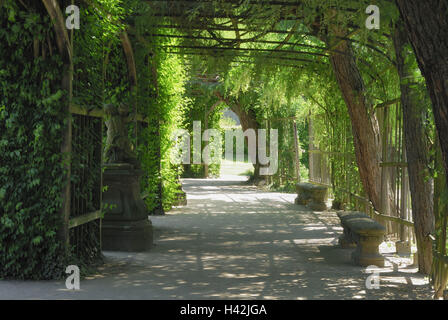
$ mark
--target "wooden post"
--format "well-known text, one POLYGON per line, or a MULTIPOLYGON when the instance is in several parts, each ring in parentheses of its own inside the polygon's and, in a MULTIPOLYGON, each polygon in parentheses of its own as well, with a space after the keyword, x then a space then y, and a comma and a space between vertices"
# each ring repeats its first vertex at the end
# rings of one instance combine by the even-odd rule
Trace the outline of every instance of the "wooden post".
MULTIPOLYGON (((383 166, 381 169, 381 197, 382 201, 381 210, 383 214, 388 215, 389 213, 389 204, 388 193, 389 195, 388 183, 389 171, 390 169, 383 166)), ((388 161, 387 156, 388 142, 387 144, 389 133, 389 125, 388 108, 382 108, 382 115, 383 123, 381 135, 382 137, 382 161, 384 162, 388 161)))
MULTIPOLYGON (((103 171, 101 166, 100 168, 100 194, 99 192, 100 198, 100 212, 103 213, 103 171)), ((102 221, 103 219, 101 214, 99 221, 99 240, 100 251, 102 251, 102 221)), ((104 121, 103 117, 102 119, 101 117, 100 132, 100 136, 103 137, 104 121)), ((103 144, 101 142, 101 145, 100 160, 102 166, 103 160, 103 151, 102 153, 103 148, 103 144)))
POLYGON ((308 122, 309 122, 308 126, 309 136, 309 180, 312 181, 314 180, 314 155, 312 151, 314 150, 314 139, 313 122, 310 114, 308 117, 308 122))
MULTIPOLYGON (((266 126, 267 132, 270 132, 271 128, 271 120, 267 119, 266 122, 266 126)), ((274 175, 268 175, 269 181, 270 183, 268 184, 273 184, 275 180, 274 175)), ((270 143, 267 145, 270 146, 270 143)), ((270 134, 269 137, 270 139, 270 134)), ((248 158, 249 160, 249 157, 248 158)))
POLYGON ((295 160, 296 168, 297 182, 299 182, 301 181, 300 172, 300 152, 299 147, 298 136, 296 120, 294 118, 293 123, 294 134, 295 152, 295 160))
POLYGON ((65 170, 65 178, 66 184, 62 191, 62 206, 61 210, 62 220, 62 225, 59 231, 59 237, 62 243, 66 246, 67 251, 69 247, 69 226, 71 190, 70 180, 71 174, 72 124, 72 120, 70 114, 70 105, 72 98, 73 64, 72 56, 73 52, 71 42, 65 24, 64 17, 57 1, 55 0, 41 0, 53 22, 53 25, 56 36, 56 41, 58 49, 63 61, 63 73, 61 86, 62 90, 67 91, 67 99, 65 100, 64 111, 68 114, 67 122, 63 130, 63 141, 61 147, 61 153, 63 156, 63 162, 65 170))
MULTIPOLYGON (((401 193, 400 214, 400 218, 401 218, 405 220, 408 218, 407 215, 407 208, 408 186, 407 182, 408 180, 406 176, 407 171, 406 168, 402 167, 401 170, 401 193)), ((402 241, 406 241, 407 239, 407 235, 406 228, 402 223, 400 226, 400 240, 402 241)), ((405 156, 405 149, 403 144, 403 161, 406 161, 405 156)))

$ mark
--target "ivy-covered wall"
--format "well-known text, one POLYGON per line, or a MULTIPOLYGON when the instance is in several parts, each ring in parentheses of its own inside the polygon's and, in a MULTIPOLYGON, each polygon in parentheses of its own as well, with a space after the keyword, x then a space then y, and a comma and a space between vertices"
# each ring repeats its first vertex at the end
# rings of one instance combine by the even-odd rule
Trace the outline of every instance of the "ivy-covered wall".
POLYGON ((61 276, 64 256, 57 234, 60 218, 62 189, 65 182, 60 151, 63 137, 62 130, 67 117, 63 110, 63 102, 65 94, 61 89, 62 63, 57 53, 52 25, 43 5, 38 1, 28 1, 29 6, 25 8, 17 1, 7 0, 0 11, 0 211, 0 278, 33 279, 49 279, 61 276))
MULTIPOLYGON (((0 12, 0 143, 0 278, 33 279, 45 279, 58 278, 65 274, 65 266, 71 262, 83 266, 83 261, 70 254, 71 250, 62 246, 58 232, 61 225, 62 191, 65 185, 64 161, 61 149, 64 128, 70 116, 63 110, 67 103, 67 93, 61 90, 63 65, 59 56, 52 23, 41 1, 20 1, 6 0, 0 12)), ((73 103, 84 108, 102 108, 105 103, 124 103, 129 105, 129 111, 146 115, 149 122, 146 128, 135 128, 135 123, 129 124, 129 135, 141 160, 145 175, 142 184, 142 193, 147 193, 146 202, 150 212, 154 212, 158 207, 168 211, 176 200, 181 167, 170 164, 171 134, 183 121, 185 105, 184 86, 186 75, 180 57, 171 56, 160 50, 161 43, 149 38, 143 43, 137 38, 144 35, 145 29, 140 32, 139 21, 133 21, 131 14, 142 3, 138 1, 121 2, 117 1, 96 1, 94 6, 80 5, 82 20, 81 28, 73 33, 74 48, 73 53, 74 75, 73 82, 73 103), (128 32, 132 45, 137 69, 138 87, 132 93, 127 62, 119 36, 128 22, 136 26, 134 32, 128 32)), ((139 20, 144 26, 147 21, 143 14, 139 20)))
POLYGON ((160 214, 170 209, 177 199, 177 193, 180 187, 179 177, 182 173, 182 166, 171 163, 171 151, 174 146, 172 135, 177 128, 184 128, 184 123, 189 100, 186 96, 185 89, 187 74, 180 56, 170 55, 162 49, 163 45, 175 45, 177 40, 151 37, 152 33, 160 33, 161 31, 154 27, 149 27, 147 21, 156 19, 150 13, 141 8, 140 15, 130 23, 136 27, 130 37, 134 44, 134 50, 138 73, 138 82, 137 97, 139 112, 146 116, 149 124, 140 130, 137 149, 145 175, 142 184, 142 191, 146 196, 145 200, 147 207, 151 214, 160 214))

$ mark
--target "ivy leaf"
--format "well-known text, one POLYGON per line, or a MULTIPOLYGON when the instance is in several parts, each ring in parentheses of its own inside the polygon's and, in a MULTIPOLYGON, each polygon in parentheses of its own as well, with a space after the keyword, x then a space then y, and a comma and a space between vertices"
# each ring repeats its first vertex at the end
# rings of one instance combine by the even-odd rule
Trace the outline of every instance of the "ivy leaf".
POLYGON ((41 237, 40 235, 32 239, 32 241, 31 241, 33 245, 37 245, 43 240, 42 235, 41 237))
POLYGON ((4 225, 7 228, 13 228, 14 226, 14 222, 7 216, 5 215, 0 218, 0 223, 4 225))
POLYGON ((17 21, 15 19, 15 13, 14 9, 10 8, 8 17, 8 21, 13 22, 17 21))

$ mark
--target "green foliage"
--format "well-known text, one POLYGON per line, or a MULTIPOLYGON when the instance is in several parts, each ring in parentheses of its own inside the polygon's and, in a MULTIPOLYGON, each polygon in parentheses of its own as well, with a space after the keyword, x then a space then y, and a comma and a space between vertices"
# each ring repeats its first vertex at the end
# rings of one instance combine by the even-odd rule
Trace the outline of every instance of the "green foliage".
MULTIPOLYGON (((190 134, 193 138, 193 121, 201 121, 201 136, 206 129, 205 125, 207 121, 208 129, 218 129, 224 138, 224 130, 221 126, 222 112, 226 105, 219 100, 216 95, 217 92, 222 92, 223 88, 222 82, 216 78, 216 74, 212 74, 205 73, 194 63, 193 67, 189 70, 190 76, 189 80, 186 84, 186 90, 185 94, 191 99, 187 105, 183 112, 184 121, 183 126, 190 134)), ((202 178, 205 174, 205 168, 203 164, 187 165, 184 174, 185 177, 191 177, 202 178)), ((220 173, 220 163, 213 163, 208 166, 208 173, 209 177, 218 177, 220 173)), ((206 146, 206 142, 202 141, 202 151, 206 146)), ((193 144, 191 144, 191 154, 193 154, 193 144)))
POLYGON ((142 182, 142 190, 147 194, 146 201, 148 209, 152 212, 162 209, 169 210, 177 199, 177 192, 180 186, 179 178, 182 173, 182 167, 171 163, 170 158, 173 141, 172 136, 175 129, 183 128, 185 111, 189 102, 185 95, 186 70, 180 57, 167 54, 160 46, 177 42, 174 40, 144 36, 153 33, 158 33, 158 30, 148 26, 148 19, 156 19, 150 18, 152 13, 147 6, 138 3, 140 15, 132 22, 135 26, 135 37, 145 41, 135 41, 134 50, 138 73, 138 81, 137 98, 139 111, 147 117, 149 124, 140 130, 137 145, 137 152, 141 161, 145 176, 142 182))
POLYGON ((159 89, 157 98, 151 106, 148 106, 148 114, 157 105, 160 109, 160 144, 161 168, 160 172, 163 183, 163 191, 162 196, 163 206, 165 210, 170 209, 177 196, 177 191, 180 183, 179 178, 182 172, 182 166, 171 164, 170 159, 171 150, 175 144, 172 138, 175 129, 181 128, 180 124, 184 121, 184 111, 187 107, 186 103, 188 102, 184 95, 185 90, 184 87, 186 79, 186 74, 182 62, 178 56, 168 55, 160 51, 157 57, 158 87, 159 89))
POLYGON ((84 107, 93 107, 102 108, 105 103, 130 103, 130 91, 126 61, 119 35, 124 27, 118 22, 124 13, 119 1, 96 1, 95 6, 82 6, 81 11, 83 27, 74 33, 74 79, 73 83, 74 103, 84 107))
POLYGON ((147 207, 152 212, 163 205, 164 210, 168 210, 176 198, 176 194, 179 184, 178 177, 181 173, 181 167, 173 166, 169 161, 169 154, 172 146, 171 135, 174 129, 182 122, 182 111, 187 101, 183 96, 184 70, 179 57, 168 55, 159 48, 165 40, 152 39, 146 35, 157 31, 148 26, 148 17, 152 14, 147 5, 139 1, 97 1, 93 4, 83 8, 83 28, 75 35, 75 74, 74 89, 75 103, 84 106, 102 108, 105 103, 124 103, 128 105, 130 112, 146 115, 149 124, 142 126, 135 122, 129 123, 129 136, 141 161, 144 172, 144 178, 142 182, 142 193, 146 194, 147 207), (132 24, 135 28, 128 35, 132 43, 137 70, 137 89, 130 86, 127 61, 120 38, 120 34, 124 27, 124 22, 132 24), (131 14, 138 11, 138 15, 131 14))
MULTIPOLYGON (((279 6, 258 4, 253 1, 243 1, 237 4, 219 0, 189 6, 188 18, 175 21, 186 26, 183 31, 155 27, 168 21, 154 15, 154 1, 93 0, 81 3, 82 28, 74 33, 74 103, 84 107, 102 108, 105 103, 126 103, 132 114, 139 113, 146 117, 148 124, 129 123, 129 134, 144 170, 142 187, 149 210, 170 209, 175 201, 181 174, 199 177, 204 174, 204 165, 192 165, 183 173, 183 167, 170 163, 170 154, 173 147, 172 135, 175 129, 182 128, 192 133, 193 121, 208 122, 208 128, 222 129, 221 113, 224 103, 209 111, 219 100, 216 93, 254 115, 260 128, 279 129, 279 171, 268 180, 272 188, 293 190, 296 177, 293 122, 292 117, 296 117, 301 153, 301 179, 308 178, 309 119, 313 119, 313 146, 326 152, 334 189, 363 193, 355 158, 351 122, 328 58, 332 51, 332 27, 342 28, 350 38, 357 64, 366 87, 365 94, 372 109, 367 111, 373 116, 375 105, 400 97, 399 82, 393 61, 393 47, 389 36, 398 13, 393 2, 384 0, 373 1, 335 0, 323 1, 309 0, 300 2, 295 9, 287 12, 279 6), (132 43, 137 70, 137 87, 130 85, 127 62, 120 36, 125 28, 132 43), (381 31, 370 31, 365 28, 365 7, 370 4, 381 5, 381 31), (207 18, 200 15, 205 12, 221 15, 249 15, 248 19, 233 21, 222 18, 207 18), (279 22, 285 14, 294 19, 279 22), (283 31, 278 34, 266 32, 272 29, 283 31), (244 28, 245 32, 239 33, 234 27, 244 28), (222 46, 228 50, 208 50, 222 46), (180 35, 189 35, 182 40, 176 39, 180 35), (171 37, 154 37, 162 33, 171 37), (312 30, 319 23, 320 31, 312 30), (185 48, 174 51, 179 45, 185 48)), ((68 97, 60 88, 62 64, 57 54, 52 24, 41 2, 25 1, 29 6, 25 9, 21 1, 1 0, 0 23, 0 211, 0 277, 33 278, 51 278, 60 276, 62 263, 67 257, 57 239, 64 176, 63 159, 60 150, 63 129, 69 116, 61 110, 68 97)), ((422 95, 428 94, 410 47, 405 57, 415 65, 412 83, 422 95)), ((74 155, 72 164, 73 172, 72 183, 78 180, 76 172, 84 164, 74 155)), ((434 140, 434 122, 428 116, 428 140, 434 140)), ((90 179, 84 188, 75 191, 86 197, 92 188, 90 179)), ((210 165, 210 176, 219 175, 219 165, 210 165)), ((174 9, 156 1, 160 11, 174 9)), ((336 198, 341 199, 343 194, 335 193, 336 198)), ((80 264, 91 260, 81 259, 80 264)))
POLYGON ((65 182, 60 149, 62 142, 62 132, 67 116, 63 110, 65 95, 61 90, 61 60, 56 54, 56 46, 52 46, 53 55, 33 57, 33 40, 37 39, 42 43, 47 39, 49 44, 54 43, 51 21, 43 12, 43 6, 39 3, 30 5, 27 11, 14 1, 6 1, 0 13, 0 107, 0 207, 0 278, 35 279, 48 279, 62 276, 65 256, 57 236, 58 227, 61 225, 60 216, 62 188, 65 182))

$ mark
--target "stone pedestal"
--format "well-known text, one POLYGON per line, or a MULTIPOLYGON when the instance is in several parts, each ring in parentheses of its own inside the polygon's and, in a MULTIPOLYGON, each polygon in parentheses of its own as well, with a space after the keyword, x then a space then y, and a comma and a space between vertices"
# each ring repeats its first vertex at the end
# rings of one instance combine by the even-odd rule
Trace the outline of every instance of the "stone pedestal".
POLYGON ((102 222, 102 244, 103 250, 118 251, 132 251, 136 252, 149 250, 153 242, 153 231, 151 222, 148 217, 146 206, 140 195, 140 179, 143 173, 141 170, 135 169, 131 164, 106 164, 103 176, 103 185, 107 186, 107 190, 103 193, 103 203, 106 209, 106 213, 102 222))
POLYGON ((317 211, 323 211, 327 209, 326 203, 325 203, 327 196, 327 188, 323 186, 314 185, 310 183, 297 183, 296 186, 297 197, 295 200, 295 204, 301 205, 305 205, 312 210, 317 211))
POLYGON ((352 248, 356 246, 356 248, 352 254, 352 259, 355 264, 365 267, 372 265, 379 267, 384 267, 384 258, 379 251, 379 247, 384 238, 385 228, 377 222, 372 219, 364 213, 360 212, 346 212, 342 211, 337 213, 338 217, 340 218, 343 229, 343 233, 339 239, 339 243, 342 248, 352 248))
POLYGON ((368 232, 363 233, 359 233, 359 238, 357 242, 357 246, 355 250, 352 254, 352 258, 355 264, 365 267, 372 265, 379 267, 384 267, 385 263, 384 258, 379 252, 379 246, 382 241, 382 233, 374 234, 368 232))

